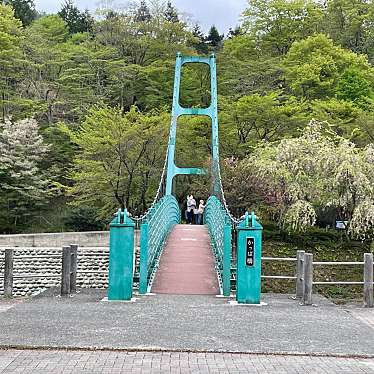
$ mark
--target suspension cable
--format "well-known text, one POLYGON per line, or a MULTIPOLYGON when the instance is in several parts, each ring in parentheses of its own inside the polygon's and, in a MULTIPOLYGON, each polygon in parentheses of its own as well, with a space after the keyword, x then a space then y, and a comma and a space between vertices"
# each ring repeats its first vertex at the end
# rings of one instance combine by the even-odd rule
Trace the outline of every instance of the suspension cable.
POLYGON ((217 161, 216 164, 216 172, 218 176, 218 180, 220 189, 220 199, 227 214, 231 221, 235 224, 239 224, 241 221, 240 217, 239 219, 235 217, 234 217, 230 210, 226 201, 225 195, 222 182, 220 167, 219 161, 217 161))
POLYGON ((156 204, 162 196, 160 195, 164 192, 162 192, 162 188, 164 181, 166 173, 168 157, 168 151, 167 149, 162 173, 160 181, 157 192, 153 201, 151 205, 144 214, 143 214, 139 217, 131 217, 134 221, 138 222, 142 221, 147 218, 151 211, 151 210, 156 204))

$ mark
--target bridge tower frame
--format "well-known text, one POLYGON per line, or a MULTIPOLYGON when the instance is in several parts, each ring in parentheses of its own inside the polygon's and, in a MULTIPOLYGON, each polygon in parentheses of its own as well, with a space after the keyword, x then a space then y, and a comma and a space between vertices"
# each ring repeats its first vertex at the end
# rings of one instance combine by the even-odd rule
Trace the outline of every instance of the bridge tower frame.
POLYGON ((213 194, 219 194, 220 189, 217 176, 214 171, 219 162, 219 146, 218 123, 217 85, 216 70, 216 58, 214 54, 208 57, 194 56, 182 56, 179 52, 177 55, 175 73, 172 111, 172 115, 167 155, 166 195, 172 195, 174 177, 178 175, 203 175, 207 174, 207 170, 200 168, 178 167, 175 163, 176 141, 178 120, 179 116, 198 115, 210 117, 212 126, 212 145, 211 150, 213 178, 213 194), (197 63, 207 64, 210 68, 211 103, 209 107, 205 108, 185 108, 180 105, 181 70, 183 65, 197 63))

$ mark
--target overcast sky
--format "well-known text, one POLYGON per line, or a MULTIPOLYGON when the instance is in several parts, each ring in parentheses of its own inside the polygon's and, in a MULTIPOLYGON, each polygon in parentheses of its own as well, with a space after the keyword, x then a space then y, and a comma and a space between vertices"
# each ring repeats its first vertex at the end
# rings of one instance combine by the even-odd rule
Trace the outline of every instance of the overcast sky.
MULTIPOLYGON (((188 16, 195 22, 199 22, 205 32, 208 31, 211 25, 216 25, 220 32, 226 33, 230 27, 235 28, 235 26, 239 24, 239 18, 247 3, 247 0, 173 0, 172 2, 180 11, 188 16)), ((60 8, 64 0, 35 0, 36 7, 40 11, 44 11, 48 13, 56 13, 60 8)), ((93 12, 97 9, 98 1, 96 0, 75 0, 75 3, 81 10, 88 9, 93 12)), ((117 3, 125 3, 125 0, 118 0, 117 3)))

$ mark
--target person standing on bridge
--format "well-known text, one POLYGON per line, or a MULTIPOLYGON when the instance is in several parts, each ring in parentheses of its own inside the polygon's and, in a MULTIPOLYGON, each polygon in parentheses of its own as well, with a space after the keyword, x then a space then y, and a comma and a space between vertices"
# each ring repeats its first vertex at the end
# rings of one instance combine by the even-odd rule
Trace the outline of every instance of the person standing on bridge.
POLYGON ((191 224, 193 223, 194 213, 194 212, 196 208, 196 202, 192 194, 187 198, 187 223, 191 224))
POLYGON ((202 224, 202 220, 205 207, 204 202, 204 200, 200 200, 199 207, 197 210, 197 224, 200 225, 202 224))

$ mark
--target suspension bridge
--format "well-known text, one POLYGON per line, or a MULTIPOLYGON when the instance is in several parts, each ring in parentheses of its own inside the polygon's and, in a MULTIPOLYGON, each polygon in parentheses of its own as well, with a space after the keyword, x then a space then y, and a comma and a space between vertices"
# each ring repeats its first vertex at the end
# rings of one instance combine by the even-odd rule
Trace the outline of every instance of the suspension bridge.
POLYGON ((128 212, 119 210, 110 227, 110 251, 108 300, 131 300, 135 284, 140 294, 154 293, 187 294, 217 294, 228 296, 235 291, 237 302, 260 304, 261 280, 261 253, 262 227, 254 214, 245 213, 242 219, 236 219, 230 212, 226 202, 221 177, 219 159, 219 135, 217 93, 216 60, 214 54, 209 57, 185 56, 178 54, 176 60, 171 124, 167 151, 163 170, 157 193, 151 206, 145 214, 139 218, 130 218, 128 212), (201 168, 180 167, 175 163, 177 129, 179 116, 208 116, 211 121, 211 164, 210 171, 201 168), (208 200, 204 212, 204 226, 181 225, 181 215, 178 202, 173 195, 173 185, 177 175, 206 175, 209 171, 212 177, 211 195, 208 200), (211 104, 206 108, 185 108, 180 105, 181 70, 184 64, 205 64, 209 66, 210 76, 211 104), (140 228, 140 253, 138 257, 134 250, 134 237, 135 225, 140 228))

